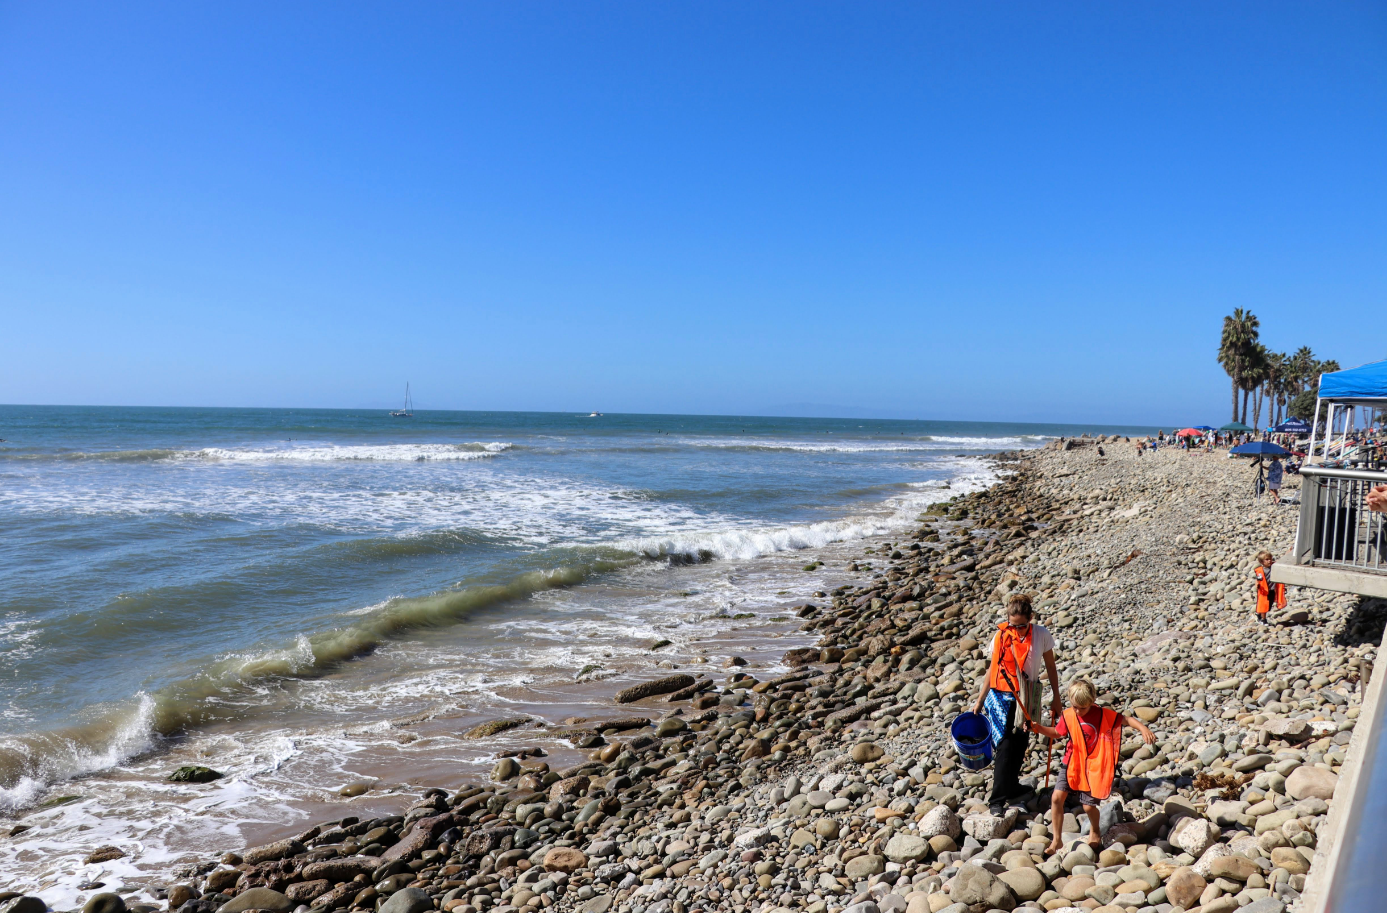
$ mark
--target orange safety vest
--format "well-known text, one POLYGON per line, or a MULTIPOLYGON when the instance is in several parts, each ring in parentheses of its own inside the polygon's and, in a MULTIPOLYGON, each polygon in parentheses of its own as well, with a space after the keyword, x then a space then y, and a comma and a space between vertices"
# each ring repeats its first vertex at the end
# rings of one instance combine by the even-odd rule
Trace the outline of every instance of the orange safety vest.
POLYGON ((1030 653, 1032 644, 1034 625, 1028 626, 1025 637, 1020 638, 1008 624, 1002 623, 999 627, 999 631, 995 639, 988 679, 988 688, 1008 692, 1014 692, 1021 687, 1021 672, 1030 653))
POLYGON ((1070 789, 1089 793, 1096 799, 1106 799, 1111 793, 1120 748, 1122 719, 1116 712, 1108 708, 1102 708, 1095 751, 1090 755, 1083 732, 1081 720, 1076 710, 1068 707, 1063 714, 1073 750, 1068 767, 1067 779, 1070 789))
POLYGON ((1284 584, 1270 582, 1265 568, 1259 566, 1254 569, 1254 573, 1257 579, 1257 606, 1256 610, 1258 614, 1266 614, 1270 609, 1271 603, 1274 599, 1277 608, 1284 608, 1286 604, 1285 588, 1284 584))

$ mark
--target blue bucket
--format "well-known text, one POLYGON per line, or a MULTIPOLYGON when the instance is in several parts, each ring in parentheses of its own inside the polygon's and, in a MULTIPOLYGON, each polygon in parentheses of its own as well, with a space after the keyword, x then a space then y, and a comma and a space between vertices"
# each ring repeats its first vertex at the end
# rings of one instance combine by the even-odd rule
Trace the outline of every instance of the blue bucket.
POLYGON ((966 712, 958 715, 950 726, 950 734, 955 750, 959 757, 961 766, 970 770, 979 770, 988 766, 992 761, 992 748, 989 728, 986 720, 981 714, 966 712))

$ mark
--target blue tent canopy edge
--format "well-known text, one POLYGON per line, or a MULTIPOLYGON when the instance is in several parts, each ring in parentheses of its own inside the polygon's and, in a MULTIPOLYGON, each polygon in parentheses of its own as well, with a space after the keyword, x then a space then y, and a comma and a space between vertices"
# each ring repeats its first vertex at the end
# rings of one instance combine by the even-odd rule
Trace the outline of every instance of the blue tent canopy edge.
POLYGON ((1387 361, 1380 361, 1341 371, 1323 374, 1321 378, 1319 393, 1320 398, 1340 401, 1349 400, 1380 400, 1387 401, 1387 361))

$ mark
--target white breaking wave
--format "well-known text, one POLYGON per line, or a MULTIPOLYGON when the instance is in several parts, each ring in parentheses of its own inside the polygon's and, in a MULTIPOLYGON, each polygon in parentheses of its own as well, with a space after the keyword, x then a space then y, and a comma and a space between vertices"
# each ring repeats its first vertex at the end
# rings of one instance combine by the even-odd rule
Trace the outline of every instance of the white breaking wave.
POLYGON ((885 501, 879 510, 863 515, 814 523, 774 528, 733 528, 709 531, 694 531, 668 536, 645 536, 621 543, 621 547, 649 557, 680 555, 698 558, 750 559, 781 552, 820 547, 833 543, 891 533, 915 524, 920 513, 930 506, 959 494, 984 489, 999 478, 985 463, 976 459, 959 459, 959 471, 949 482, 933 481, 913 483, 908 493, 885 501))
POLYGON ((398 462, 445 461, 463 461, 485 459, 511 449, 514 444, 507 442, 473 442, 454 444, 316 445, 250 449, 207 448, 201 450, 177 452, 174 459, 189 459, 246 462, 296 461, 301 462, 359 461, 398 462))
POLYGON ((1042 445, 1049 438, 1037 436, 1000 437, 996 438, 974 437, 940 437, 917 438, 899 441, 861 440, 823 441, 760 441, 753 439, 682 438, 678 442, 688 446, 713 448, 814 453, 832 453, 911 452, 953 450, 963 446, 972 449, 1003 449, 1034 448, 1042 445))

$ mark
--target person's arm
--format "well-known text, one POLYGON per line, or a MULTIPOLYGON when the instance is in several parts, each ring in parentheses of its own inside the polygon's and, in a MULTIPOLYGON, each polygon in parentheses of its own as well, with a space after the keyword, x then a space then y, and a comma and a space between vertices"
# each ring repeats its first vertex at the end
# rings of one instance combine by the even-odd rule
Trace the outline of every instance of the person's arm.
POLYGON ((1053 649, 1045 651, 1043 656, 1052 696, 1051 708, 1052 712, 1052 721, 1057 721, 1062 714, 1063 706, 1060 698, 1059 679, 1053 649))
POLYGON ((1123 723, 1127 726, 1136 729, 1142 734, 1145 744, 1149 745, 1154 744, 1156 740, 1154 735, 1150 729, 1138 718, 1131 716, 1123 716, 1123 723))
POLYGON ((1032 732, 1045 736, 1052 739, 1062 739, 1064 736, 1056 727, 1043 725, 1038 723, 1033 723, 1029 726, 1032 732))

